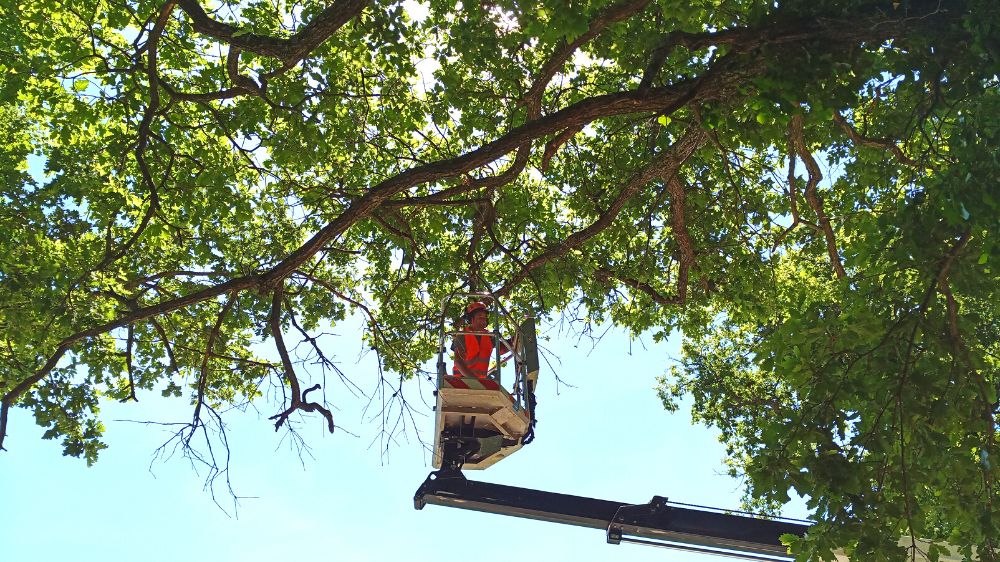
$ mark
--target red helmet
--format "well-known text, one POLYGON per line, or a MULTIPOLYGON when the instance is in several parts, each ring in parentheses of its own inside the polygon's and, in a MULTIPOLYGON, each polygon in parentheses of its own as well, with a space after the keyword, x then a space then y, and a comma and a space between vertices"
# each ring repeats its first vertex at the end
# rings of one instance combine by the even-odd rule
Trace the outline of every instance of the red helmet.
POLYGON ((464 316, 470 318, 476 312, 481 310, 488 312, 488 307, 486 303, 482 302, 473 302, 468 305, 465 310, 464 316))

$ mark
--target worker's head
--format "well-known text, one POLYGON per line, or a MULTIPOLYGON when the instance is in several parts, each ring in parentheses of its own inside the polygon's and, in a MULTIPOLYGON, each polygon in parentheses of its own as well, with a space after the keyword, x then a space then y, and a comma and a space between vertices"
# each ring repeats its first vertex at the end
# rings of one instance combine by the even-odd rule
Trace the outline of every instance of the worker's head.
POLYGON ((477 331, 485 330, 489 319, 489 315, 488 306, 482 302, 473 302, 466 307, 463 318, 472 330, 477 331))

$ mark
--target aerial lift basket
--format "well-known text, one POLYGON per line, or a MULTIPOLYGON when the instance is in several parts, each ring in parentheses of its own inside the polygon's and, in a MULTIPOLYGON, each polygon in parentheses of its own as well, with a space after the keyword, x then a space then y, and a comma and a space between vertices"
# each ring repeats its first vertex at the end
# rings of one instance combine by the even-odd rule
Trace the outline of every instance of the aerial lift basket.
POLYGON ((454 294, 443 303, 437 367, 435 441, 432 465, 439 469, 485 469, 513 453, 533 439, 534 411, 534 393, 539 368, 534 318, 528 317, 516 322, 490 293, 454 294), (446 360, 452 338, 468 334, 492 337, 495 351, 493 365, 485 378, 456 377, 450 372, 446 360), (498 331, 473 332, 446 329, 453 301, 473 298, 488 303, 492 319, 504 318, 515 329, 511 340, 504 339, 498 331), (501 367, 513 365, 510 387, 505 388, 501 380, 501 367), (510 355, 500 353, 505 346, 510 355))

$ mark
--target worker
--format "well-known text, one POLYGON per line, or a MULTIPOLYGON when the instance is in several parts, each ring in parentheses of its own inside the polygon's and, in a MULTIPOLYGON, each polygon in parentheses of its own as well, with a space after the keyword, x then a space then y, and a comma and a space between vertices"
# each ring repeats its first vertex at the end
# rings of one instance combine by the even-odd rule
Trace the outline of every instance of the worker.
MULTIPOLYGON (((486 333, 489 320, 489 313, 488 306, 482 302, 473 302, 466 307, 465 312, 462 318, 464 325, 460 331, 473 333, 456 334, 453 339, 452 346, 455 360, 453 370, 453 376, 464 377, 487 378, 490 360, 494 349, 494 336, 486 333)), ((506 354, 508 350, 506 345, 501 342, 501 351, 506 354)))

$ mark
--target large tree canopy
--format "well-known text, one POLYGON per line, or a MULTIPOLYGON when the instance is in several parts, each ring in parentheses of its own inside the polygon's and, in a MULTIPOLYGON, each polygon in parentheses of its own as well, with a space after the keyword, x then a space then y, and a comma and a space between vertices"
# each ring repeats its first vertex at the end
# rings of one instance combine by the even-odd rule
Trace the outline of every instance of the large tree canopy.
MULTIPOLYGON (((336 427, 326 401, 307 396, 313 379, 288 350, 285 333, 315 345, 317 333, 353 313, 365 316, 364 337, 386 373, 414 377, 432 353, 438 302, 452 291, 489 289, 541 317, 565 313, 663 337, 676 328, 685 335, 684 358, 660 387, 667 407, 691 394, 697 418, 721 428, 734 474, 744 475, 750 501, 778 505, 793 491, 807 496, 818 526, 794 547, 802 558, 839 546, 864 561, 904 555, 895 545, 900 535, 945 540, 994 561, 1000 548, 998 413, 1000 213, 1000 8, 994 0, 575 0, 401 3, 354 0, 86 0, 38 2, 0 1, 0 397, 0 446, 4 445, 11 408, 26 408, 74 455, 94 461, 102 447, 98 399, 129 400, 142 388, 192 401, 193 421, 177 435, 188 440, 226 405, 272 395, 276 427, 303 411, 307 422, 336 427), (276 348, 280 363, 258 356, 261 340, 276 348)), ((333 351, 316 346, 321 362, 333 351)))

